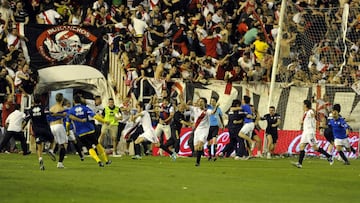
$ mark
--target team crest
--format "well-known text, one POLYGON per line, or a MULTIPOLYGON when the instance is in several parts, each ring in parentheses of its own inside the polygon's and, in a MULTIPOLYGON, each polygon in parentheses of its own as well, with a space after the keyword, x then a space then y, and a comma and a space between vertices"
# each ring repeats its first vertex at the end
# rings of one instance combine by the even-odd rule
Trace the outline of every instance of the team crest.
POLYGON ((98 38, 85 29, 80 27, 74 26, 56 26, 50 28, 46 30, 40 34, 36 41, 36 46, 41 56, 51 63, 74 64, 85 64, 87 56, 94 42, 98 38))
POLYGON ((82 107, 76 107, 75 109, 76 115, 82 114, 83 110, 82 107))

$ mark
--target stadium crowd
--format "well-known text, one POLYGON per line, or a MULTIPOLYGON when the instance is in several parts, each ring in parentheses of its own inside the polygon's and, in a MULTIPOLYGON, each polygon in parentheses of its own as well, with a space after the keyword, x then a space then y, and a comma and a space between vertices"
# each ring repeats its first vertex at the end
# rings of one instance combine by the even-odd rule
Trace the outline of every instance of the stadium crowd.
MULTIPOLYGON (((38 24, 92 26, 103 30, 104 34, 108 35, 111 51, 119 55, 119 67, 123 67, 127 75, 125 84, 134 87, 139 79, 151 78, 165 86, 174 78, 181 78, 185 81, 207 84, 212 79, 234 82, 269 82, 274 58, 275 40, 277 36, 281 1, 268 0, 264 1, 246 0, 239 1, 231 0, 191 0, 187 1, 173 0, 126 1, 118 0, 91 0, 87 1, 67 0, 39 0, 17 1, 1 0, 0 11, 0 66, 1 70, 0 81, 1 87, 0 91, 1 103, 5 102, 7 97, 13 98, 16 92, 31 94, 37 79, 36 74, 31 72, 30 59, 22 48, 28 38, 19 34, 16 24, 38 24)), ((349 86, 358 80, 360 60, 360 15, 358 9, 352 9, 350 13, 346 41, 342 41, 340 29, 344 1, 311 1, 300 0, 287 2, 287 13, 280 48, 281 58, 276 75, 276 81, 285 83, 284 87, 314 83, 344 84, 349 86), (346 53, 344 66, 342 53, 346 53), (351 51, 346 52, 345 46, 351 51)), ((348 2, 352 8, 359 8, 359 1, 353 0, 348 2)), ((8 111, 7 105, 3 105, 3 112, 8 111)))
MULTIPOLYGON (((1 67, 6 69, 17 87, 31 69, 27 68, 30 60, 24 52, 22 43, 27 41, 26 36, 21 36, 16 28, 19 23, 34 24, 93 26, 103 30, 104 34, 108 33, 112 51, 119 54, 120 62, 128 74, 128 85, 137 78, 150 77, 157 79, 181 78, 187 81, 206 83, 212 79, 232 81, 270 81, 274 56, 275 40, 277 36, 280 7, 281 1, 241 0, 243 1, 225 0, 220 1, 206 0, 173 1, 147 0, 124 1, 118 0, 93 0, 85 1, 55 0, 39 0, 17 1, 2 0, 0 8, 0 47, 1 67)), ((316 83, 344 84, 349 85, 357 81, 359 74, 360 18, 359 9, 350 9, 346 41, 342 41, 341 20, 343 1, 299 1, 288 1, 280 49, 281 58, 279 62, 276 81, 294 85, 316 83), (342 53, 346 53, 344 65, 342 53)), ((349 2, 351 8, 358 8, 359 2, 355 0, 349 2)), ((15 88, 9 88, 13 94, 15 88)))

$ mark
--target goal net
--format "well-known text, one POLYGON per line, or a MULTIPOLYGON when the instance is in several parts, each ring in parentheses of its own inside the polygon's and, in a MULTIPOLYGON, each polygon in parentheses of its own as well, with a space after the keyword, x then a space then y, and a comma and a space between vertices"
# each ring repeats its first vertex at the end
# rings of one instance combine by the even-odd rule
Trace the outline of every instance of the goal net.
POLYGON ((285 9, 283 21, 278 23, 280 27, 273 30, 272 34, 274 38, 280 33, 280 38, 279 55, 277 67, 276 81, 287 83, 288 86, 295 85, 295 86, 306 85, 313 83, 324 84, 339 84, 350 85, 357 81, 353 78, 348 77, 348 72, 357 71, 358 67, 356 52, 359 52, 360 38, 359 32, 360 26, 360 14, 357 8, 350 8, 346 3, 344 7, 318 8, 301 7, 291 1, 287 1, 287 5, 285 9))
MULTIPOLYGON (((320 119, 328 114, 332 104, 339 103, 343 108, 341 114, 350 120, 349 123, 356 132, 360 127, 356 119, 360 114, 358 107, 360 90, 359 80, 360 73, 359 69, 360 65, 360 14, 358 6, 345 4, 343 5, 331 5, 327 8, 319 7, 315 5, 304 5, 304 2, 298 4, 288 0, 281 9, 280 16, 280 20, 271 32, 272 37, 276 39, 276 48, 273 69, 274 74, 272 82, 282 83, 280 87, 290 90, 288 94, 298 93, 294 96, 297 97, 301 106, 302 99, 312 99, 313 103, 313 107, 317 112, 320 119)), ((281 109, 286 108, 279 103, 277 105, 277 111, 294 114, 294 108, 290 109, 281 109)), ((275 104, 272 100, 274 96, 270 97, 269 104, 275 104)), ((293 122, 299 122, 300 118, 295 118, 293 122)), ((295 108, 303 109, 300 105, 295 108)), ((311 4, 312 1, 305 1, 311 4)), ((271 89, 275 88, 273 85, 271 89)))

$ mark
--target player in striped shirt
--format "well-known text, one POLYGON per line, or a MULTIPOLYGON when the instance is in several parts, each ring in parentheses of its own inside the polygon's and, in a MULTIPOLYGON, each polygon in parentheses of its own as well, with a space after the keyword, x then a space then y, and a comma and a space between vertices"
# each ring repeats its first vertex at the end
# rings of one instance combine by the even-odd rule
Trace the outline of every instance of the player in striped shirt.
POLYGON ((333 157, 329 154, 322 148, 318 147, 316 138, 315 134, 316 130, 316 124, 315 113, 313 109, 311 107, 311 101, 309 100, 304 100, 303 104, 304 112, 302 123, 303 127, 303 132, 301 136, 300 145, 300 153, 298 162, 292 162, 293 165, 298 168, 302 168, 302 163, 305 156, 305 148, 307 144, 310 144, 314 150, 319 152, 320 153, 325 155, 331 166, 333 163, 333 157))

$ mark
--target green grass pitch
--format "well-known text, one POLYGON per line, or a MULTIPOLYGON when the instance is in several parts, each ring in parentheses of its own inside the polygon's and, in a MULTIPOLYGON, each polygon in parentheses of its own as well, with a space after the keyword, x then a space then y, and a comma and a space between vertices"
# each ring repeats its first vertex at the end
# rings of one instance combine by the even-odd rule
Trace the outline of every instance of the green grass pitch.
POLYGON ((0 154, 0 203, 29 202, 45 202, 49 203, 62 202, 168 202, 182 202, 186 203, 199 202, 303 202, 360 202, 360 160, 350 160, 352 165, 346 166, 337 160, 331 167, 326 160, 311 158, 305 159, 302 169, 295 168, 289 163, 296 158, 273 159, 269 160, 263 159, 253 159, 245 161, 229 159, 220 159, 215 162, 210 162, 202 158, 200 167, 194 167, 195 158, 179 158, 174 162, 168 157, 145 157, 141 160, 133 160, 129 157, 115 158, 109 157, 114 161, 111 165, 100 168, 92 158, 88 157, 82 163, 78 156, 70 155, 64 160, 65 169, 56 169, 56 163, 44 154, 45 171, 40 171, 36 155, 32 154, 25 157, 18 154, 0 154))

